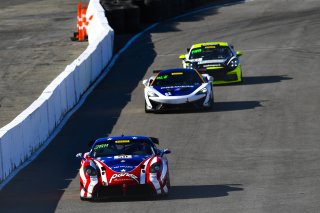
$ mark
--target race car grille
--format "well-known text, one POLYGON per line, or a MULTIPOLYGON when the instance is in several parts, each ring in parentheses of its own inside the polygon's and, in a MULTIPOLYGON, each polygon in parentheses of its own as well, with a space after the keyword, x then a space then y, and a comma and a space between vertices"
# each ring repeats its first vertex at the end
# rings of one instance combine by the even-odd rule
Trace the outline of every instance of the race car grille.
POLYGON ((143 196, 154 195, 155 193, 155 192, 151 187, 151 186, 144 184, 140 185, 138 185, 128 186, 126 194, 128 196, 143 196))
POLYGON ((122 190, 121 186, 117 185, 115 186, 99 187, 99 189, 97 191, 97 197, 121 197, 122 195, 122 190))
POLYGON ((220 69, 206 69, 206 71, 205 72, 215 78, 213 79, 215 80, 225 80, 225 76, 227 75, 227 70, 224 68, 220 69))
POLYGON ((127 186, 126 192, 123 191, 122 187, 118 185, 114 186, 112 186, 100 187, 97 191, 97 197, 101 198, 105 198, 129 196, 143 196, 154 195, 155 193, 151 186, 143 184, 144 185, 131 185, 127 186))
POLYGON ((212 78, 213 76, 215 81, 233 81, 238 80, 238 78, 236 74, 227 74, 232 70, 229 70, 225 68, 220 68, 222 69, 202 69, 201 71, 206 73, 212 76, 212 78))

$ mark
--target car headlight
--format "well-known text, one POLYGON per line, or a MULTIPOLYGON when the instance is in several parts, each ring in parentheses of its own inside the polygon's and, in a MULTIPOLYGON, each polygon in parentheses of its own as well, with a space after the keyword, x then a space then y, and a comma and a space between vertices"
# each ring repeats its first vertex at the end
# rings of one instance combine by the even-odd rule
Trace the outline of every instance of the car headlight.
POLYGON ((150 166, 150 173, 154 173, 161 172, 162 168, 162 164, 159 162, 157 162, 153 164, 150 166))
POLYGON ((158 96, 155 92, 151 91, 148 91, 147 93, 148 97, 158 97, 158 96))
POLYGON ((240 61, 236 58, 232 59, 229 63, 230 64, 228 64, 231 69, 232 70, 236 68, 237 66, 238 68, 239 62, 240 61))
POLYGON ((88 166, 84 168, 85 175, 86 174, 89 176, 97 176, 97 172, 96 169, 91 166, 88 166))
POLYGON ((202 88, 198 93, 197 91, 197 95, 204 94, 208 93, 206 92, 208 91, 206 87, 202 88))

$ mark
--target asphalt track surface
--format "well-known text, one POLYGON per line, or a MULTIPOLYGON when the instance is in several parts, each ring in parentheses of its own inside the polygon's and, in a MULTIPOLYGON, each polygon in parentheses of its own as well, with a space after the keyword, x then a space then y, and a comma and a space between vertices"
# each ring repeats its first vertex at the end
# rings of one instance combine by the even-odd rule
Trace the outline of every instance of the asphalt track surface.
POLYGON ((264 212, 317 213, 320 208, 320 160, 319 153, 320 123, 319 110, 320 100, 319 67, 320 43, 319 39, 320 21, 320 2, 316 0, 303 1, 297 0, 286 1, 282 0, 257 0, 255 1, 235 1, 228 5, 220 6, 195 14, 172 21, 165 22, 141 37, 121 56, 108 75, 89 97, 84 105, 75 113, 55 139, 37 159, 19 173, 0 193, 0 212, 211 212, 264 212), (78 175, 79 161, 74 157, 76 153, 87 151, 86 143, 93 138, 110 134, 115 135, 123 134, 130 135, 134 134, 160 137, 161 147, 173 150, 169 156, 172 188, 168 198, 159 200, 146 198, 140 199, 114 199, 95 202, 82 202, 79 198, 79 179, 78 175), (243 52, 242 61, 244 76, 244 84, 215 87, 215 108, 209 112, 186 111, 155 114, 145 114, 141 80, 152 75, 150 70, 176 67, 180 66, 178 55, 193 43, 210 40, 223 40, 234 44, 235 48, 243 52))
POLYGON ((1 1, 0 12, 0 128, 6 125, 30 105, 33 101, 37 99, 48 84, 62 72, 68 64, 72 63, 85 49, 89 43, 71 42, 70 38, 76 29, 77 0, 70 0, 66 1, 58 0, 7 0, 1 1))

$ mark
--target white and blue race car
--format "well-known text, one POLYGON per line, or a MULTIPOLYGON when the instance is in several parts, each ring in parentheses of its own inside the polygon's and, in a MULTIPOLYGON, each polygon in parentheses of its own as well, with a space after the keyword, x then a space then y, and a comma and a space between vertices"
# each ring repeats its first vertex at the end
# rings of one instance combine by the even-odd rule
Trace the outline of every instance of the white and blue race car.
POLYGON ((153 76, 148 79, 143 80, 143 84, 145 85, 144 91, 145 103, 145 112, 154 112, 166 109, 174 109, 178 108, 191 106, 197 108, 208 109, 212 108, 214 102, 213 87, 212 88, 213 77, 207 74, 200 74, 197 70, 193 69, 175 68, 177 69, 169 69, 160 71, 156 76, 153 76))

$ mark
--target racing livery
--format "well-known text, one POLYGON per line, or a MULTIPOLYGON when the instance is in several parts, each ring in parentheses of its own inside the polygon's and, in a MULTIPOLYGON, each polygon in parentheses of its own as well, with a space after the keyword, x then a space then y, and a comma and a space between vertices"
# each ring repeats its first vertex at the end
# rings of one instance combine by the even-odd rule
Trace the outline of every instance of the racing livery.
POLYGON ((204 72, 214 77, 214 84, 221 84, 242 82, 242 71, 240 62, 239 57, 243 54, 239 51, 235 51, 232 45, 230 45, 226 42, 206 42, 192 45, 192 47, 187 49, 187 54, 183 54, 178 58, 182 59, 182 64, 184 68, 192 68, 196 69, 200 72, 204 72))
POLYGON ((144 91, 145 103, 145 112, 153 112, 161 110, 166 109, 191 106, 198 108, 211 108, 214 102, 213 89, 212 84, 213 78, 207 74, 200 74, 197 70, 193 69, 175 68, 177 69, 169 69, 160 71, 156 76, 152 76, 151 78, 143 80, 143 84, 145 85, 144 91))
POLYGON ((158 149, 155 144, 159 143, 158 139, 150 137, 140 136, 117 136, 115 137, 106 137, 95 140, 91 146, 91 150, 84 154, 80 153, 76 156, 81 159, 81 167, 79 172, 80 176, 80 198, 83 200, 98 198, 136 195, 165 195, 169 193, 170 185, 168 162, 165 155, 171 152, 167 149, 158 149))

